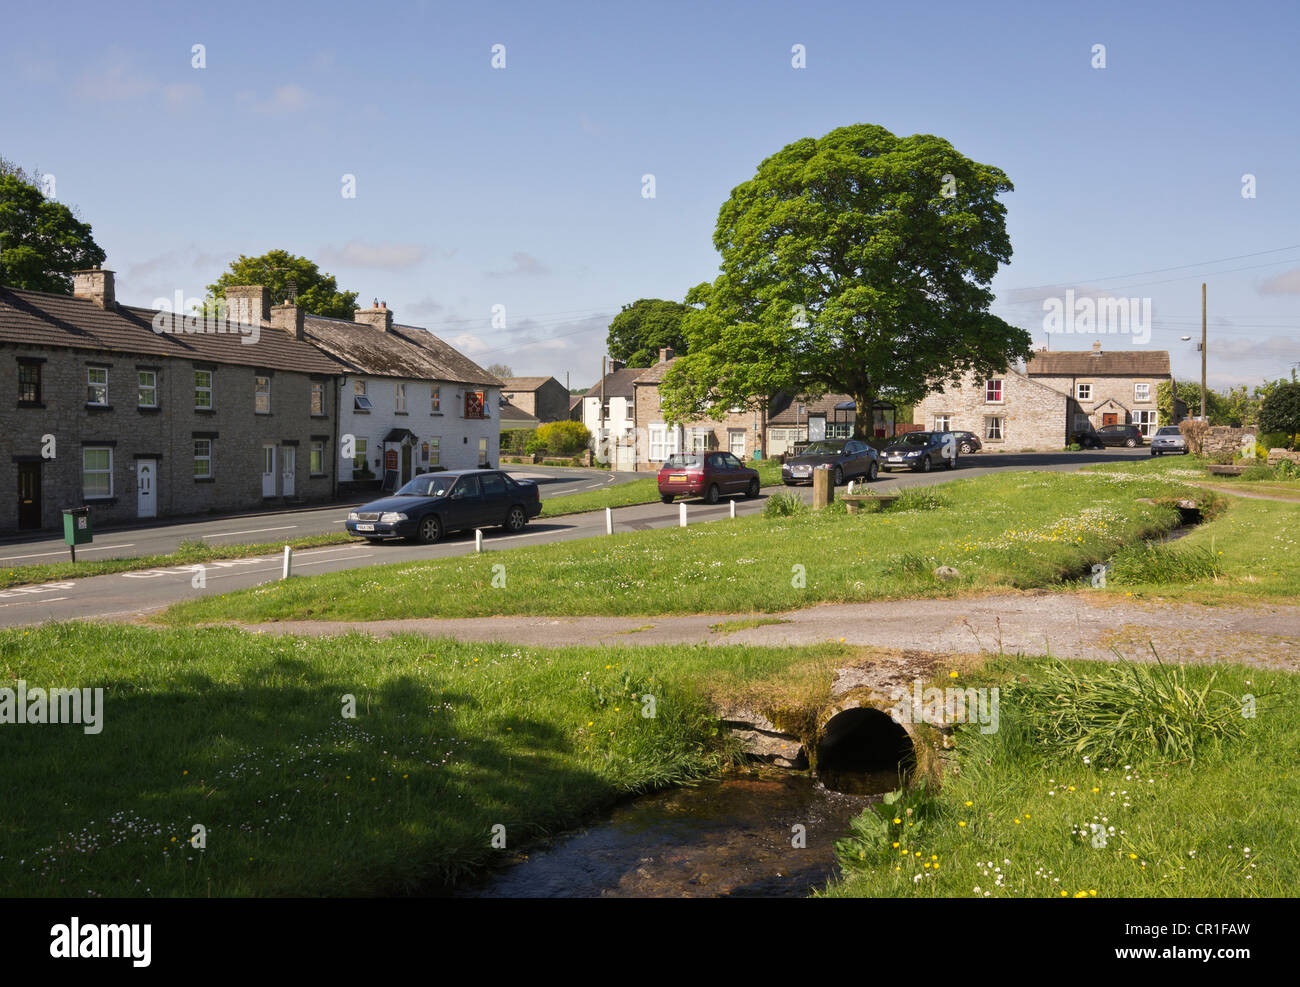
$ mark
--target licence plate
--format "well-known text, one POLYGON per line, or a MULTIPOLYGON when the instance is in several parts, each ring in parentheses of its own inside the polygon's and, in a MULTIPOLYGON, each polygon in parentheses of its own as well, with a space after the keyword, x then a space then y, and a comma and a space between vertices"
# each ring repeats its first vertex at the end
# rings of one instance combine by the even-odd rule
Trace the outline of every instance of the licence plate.
POLYGON ((890 462, 897 462, 901 461, 902 457, 898 455, 892 455, 888 457, 890 462))
POLYGON ((689 478, 685 475, 670 475, 669 480, 671 482, 684 482, 689 478))
POLYGON ((375 528, 374 524, 368 523, 357 523, 355 526, 357 531, 374 531, 375 528))

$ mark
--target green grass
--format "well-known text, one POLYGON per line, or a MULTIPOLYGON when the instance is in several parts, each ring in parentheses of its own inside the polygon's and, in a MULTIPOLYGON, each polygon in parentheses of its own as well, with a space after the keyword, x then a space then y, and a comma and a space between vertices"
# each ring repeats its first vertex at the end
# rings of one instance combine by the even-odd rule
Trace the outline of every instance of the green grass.
MULTIPOLYGON (((660 498, 655 474, 648 474, 645 478, 618 484, 594 491, 563 495, 543 499, 541 517, 552 517, 561 515, 658 502, 660 498)), ((781 467, 779 461, 767 458, 756 465, 762 487, 781 483, 781 467)))
POLYGON ((105 689, 102 733, 87 736, 79 725, 5 725, 0 788, 7 795, 0 819, 0 896, 363 895, 435 890, 501 862, 536 839, 585 821, 621 796, 716 773, 728 754, 706 697, 720 689, 749 688, 768 680, 797 683, 813 665, 825 691, 832 661, 845 659, 844 648, 760 649, 735 646, 537 650, 406 636, 378 641, 360 635, 324 640, 272 637, 221 629, 166 631, 74 623, 0 632, 0 682, 105 689), (207 828, 206 850, 189 845, 195 823, 207 828), (491 828, 506 826, 507 849, 491 848, 491 828), (356 697, 356 719, 342 717, 344 694, 356 697), (654 696, 655 717, 642 716, 646 695, 654 696))
POLYGON ((228 545, 211 545, 199 539, 187 540, 174 553, 132 557, 121 557, 29 565, 0 570, 0 588, 87 577, 127 571, 192 565, 213 561, 281 553, 286 544, 298 549, 348 543, 356 540, 346 533, 337 532, 267 543, 228 545))
POLYGON ((1237 666, 1146 670, 1150 680, 1136 679, 1131 668, 1118 664, 998 660, 962 686, 997 685, 1002 691, 998 731, 987 736, 960 726, 956 735, 955 770, 948 770, 942 789, 913 789, 882 813, 865 813, 839 847, 844 875, 825 892, 832 897, 1199 897, 1294 896, 1300 884, 1300 834, 1294 810, 1300 799, 1300 720, 1294 714, 1300 691, 1296 675, 1237 666), (1241 717, 1246 695, 1257 697, 1255 718, 1241 717), (1186 739, 1195 736, 1193 758, 1186 739))
POLYGON ((773 617, 757 617, 724 621, 710 625, 710 630, 719 634, 726 634, 756 627, 792 623, 788 619, 773 617))

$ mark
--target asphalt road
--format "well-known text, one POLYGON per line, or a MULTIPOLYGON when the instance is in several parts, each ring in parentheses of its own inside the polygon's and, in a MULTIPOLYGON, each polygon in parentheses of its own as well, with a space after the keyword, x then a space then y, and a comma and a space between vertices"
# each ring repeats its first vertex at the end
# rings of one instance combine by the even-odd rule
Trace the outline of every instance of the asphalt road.
MULTIPOLYGON (((342 531, 347 512, 355 505, 347 502, 297 509, 135 525, 117 525, 97 530, 92 545, 78 547, 78 558, 88 560, 168 554, 175 552, 183 541, 202 540, 211 544, 256 544, 342 531)), ((632 473, 612 473, 590 469, 535 466, 510 466, 505 471, 516 477, 534 480, 543 499, 616 485, 647 475, 632 473)), ((38 538, 0 540, 0 564, 8 567, 65 561, 70 557, 61 535, 53 538, 47 533, 38 538)))
MULTIPOLYGON (((182 599, 250 587, 281 577, 282 560, 278 554, 206 564, 203 570, 203 586, 196 586, 197 570, 188 566, 120 573, 0 591, 0 626, 28 625, 53 620, 96 618, 118 619, 163 608, 182 599)), ((1136 460, 1149 456, 1147 449, 1080 453, 976 455, 962 458, 960 469, 919 474, 882 474, 872 491, 885 492, 1008 470, 1047 470, 1070 471, 1095 462, 1136 460)), ((340 545, 299 551, 294 554, 294 574, 308 575, 366 566, 474 553, 474 533, 457 533, 432 546, 401 543, 340 545)), ((604 511, 533 521, 521 534, 509 535, 497 528, 484 533, 484 553, 535 543, 564 541, 604 534, 604 511)), ((614 532, 669 527, 679 523, 679 506, 656 503, 614 510, 614 532)), ((688 524, 728 518, 731 506, 726 500, 711 507, 699 501, 687 502, 688 524)), ((761 511, 766 495, 779 488, 769 488, 756 500, 735 499, 737 516, 761 511)), ((338 515, 317 511, 318 521, 332 522, 338 515)), ((279 514, 255 527, 278 527, 279 514)), ((259 542, 279 537, 268 530, 255 536, 259 542)), ((810 501, 811 489, 794 488, 810 501)))

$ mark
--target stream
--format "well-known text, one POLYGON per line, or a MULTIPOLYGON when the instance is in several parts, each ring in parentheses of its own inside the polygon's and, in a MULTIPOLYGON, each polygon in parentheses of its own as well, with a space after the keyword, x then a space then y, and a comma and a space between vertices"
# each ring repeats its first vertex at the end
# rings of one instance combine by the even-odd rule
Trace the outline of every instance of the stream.
POLYGON ((854 795, 829 790, 806 773, 766 771, 734 775, 641 796, 614 809, 603 821, 563 837, 489 877, 484 883, 459 891, 463 897, 712 897, 717 896, 804 897, 838 875, 833 842, 847 835, 849 821, 881 794, 898 787, 897 771, 884 771, 856 780, 854 795), (795 849, 796 825, 804 826, 806 846, 795 849))

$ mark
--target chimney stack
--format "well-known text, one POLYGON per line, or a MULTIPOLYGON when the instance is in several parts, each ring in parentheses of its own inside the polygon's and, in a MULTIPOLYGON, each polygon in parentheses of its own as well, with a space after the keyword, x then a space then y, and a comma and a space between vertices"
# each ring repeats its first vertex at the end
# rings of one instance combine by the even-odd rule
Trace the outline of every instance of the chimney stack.
POLYGON ((367 324, 384 332, 391 332, 393 324, 393 314, 391 310, 387 309, 386 302, 377 302, 371 309, 356 309, 354 315, 354 322, 367 324))
POLYGON ((273 328, 284 330, 293 338, 299 340, 305 340, 304 321, 305 311, 296 305, 286 303, 272 307, 270 321, 273 328))
POLYGON ((269 287, 258 285, 227 286, 225 293, 227 318, 240 324, 259 326, 269 318, 271 310, 271 296, 269 287))
POLYGON ((675 352, 673 348, 669 347, 659 349, 659 363, 665 363, 675 358, 675 352))
POLYGON ((103 309, 111 311, 115 309, 115 295, 114 272, 110 270, 95 268, 73 272, 73 291, 74 297, 90 300, 103 309))

